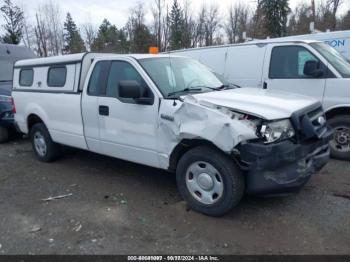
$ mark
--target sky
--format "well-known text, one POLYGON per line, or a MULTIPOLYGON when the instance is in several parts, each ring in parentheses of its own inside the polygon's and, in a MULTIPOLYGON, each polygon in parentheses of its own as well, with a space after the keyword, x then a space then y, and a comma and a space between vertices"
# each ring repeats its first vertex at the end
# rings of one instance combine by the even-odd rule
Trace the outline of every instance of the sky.
MULTIPOLYGON (((101 23, 105 17, 113 24, 114 24, 119 28, 124 26, 128 18, 129 10, 139 2, 143 2, 146 9, 149 11, 155 0, 77 0, 52 0, 60 4, 62 11, 62 18, 64 18, 66 13, 70 12, 74 20, 78 26, 91 21, 97 28, 101 23)), ((199 9, 203 3, 209 6, 212 4, 219 4, 220 14, 225 15, 229 6, 239 2, 248 3, 253 7, 256 5, 256 0, 188 0, 191 4, 191 8, 195 11, 199 9)), ((41 3, 50 0, 11 0, 24 10, 28 20, 33 21, 35 17, 35 13, 41 3)), ((345 11, 350 9, 350 0, 343 0, 344 4, 339 13, 344 13, 345 11)), ((299 4, 308 0, 289 0, 291 8, 294 9, 299 4)), ((150 11, 146 16, 146 22, 150 24, 152 17, 150 11)), ((0 25, 4 21, 2 17, 0 17, 0 25)), ((171 6, 172 0, 166 0, 171 6)), ((179 0, 180 4, 186 0, 179 0)), ((0 3, 4 1, 0 0, 0 3)))

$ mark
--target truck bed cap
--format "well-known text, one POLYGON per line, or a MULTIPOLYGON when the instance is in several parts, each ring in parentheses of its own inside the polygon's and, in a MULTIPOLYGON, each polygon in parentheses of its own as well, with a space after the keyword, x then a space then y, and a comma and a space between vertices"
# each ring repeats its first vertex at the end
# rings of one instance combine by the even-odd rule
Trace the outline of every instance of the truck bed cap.
MULTIPOLYGON (((169 57, 169 54, 156 54, 158 55, 150 54, 124 54, 102 53, 91 53, 87 52, 85 53, 80 53, 76 54, 64 55, 50 57, 40 58, 21 60, 15 63, 15 67, 38 66, 57 64, 75 63, 83 61, 86 55, 90 54, 89 58, 97 59, 103 57, 114 58, 116 59, 122 57, 131 57, 135 59, 141 59, 159 57, 169 57)), ((176 57, 174 54, 170 57, 176 57)))

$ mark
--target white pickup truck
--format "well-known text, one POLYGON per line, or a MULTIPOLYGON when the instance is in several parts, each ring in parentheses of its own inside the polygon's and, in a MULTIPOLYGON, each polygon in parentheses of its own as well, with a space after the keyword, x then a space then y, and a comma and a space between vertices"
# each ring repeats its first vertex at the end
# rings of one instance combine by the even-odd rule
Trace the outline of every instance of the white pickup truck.
POLYGON ((179 191, 190 207, 196 211, 215 216, 223 215, 239 203, 244 193, 255 194, 285 193, 297 190, 309 180, 310 176, 325 165, 329 158, 329 141, 331 137, 320 102, 306 97, 282 92, 244 88, 240 89, 225 85, 213 73, 200 63, 189 58, 164 55, 120 55, 89 53, 20 61, 15 64, 13 93, 16 109, 15 119, 21 131, 30 135, 34 151, 39 160, 47 162, 59 157, 61 145, 66 145, 170 171, 175 172, 179 191))

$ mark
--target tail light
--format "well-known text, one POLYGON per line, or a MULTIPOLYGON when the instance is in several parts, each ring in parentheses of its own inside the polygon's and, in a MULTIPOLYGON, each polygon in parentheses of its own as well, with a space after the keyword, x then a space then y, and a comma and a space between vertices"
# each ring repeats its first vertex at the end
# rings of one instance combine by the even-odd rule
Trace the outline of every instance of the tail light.
POLYGON ((16 114, 16 108, 15 103, 13 97, 11 97, 12 111, 13 114, 16 114))
POLYGON ((9 96, 0 95, 0 103, 9 103, 11 99, 11 97, 9 96))

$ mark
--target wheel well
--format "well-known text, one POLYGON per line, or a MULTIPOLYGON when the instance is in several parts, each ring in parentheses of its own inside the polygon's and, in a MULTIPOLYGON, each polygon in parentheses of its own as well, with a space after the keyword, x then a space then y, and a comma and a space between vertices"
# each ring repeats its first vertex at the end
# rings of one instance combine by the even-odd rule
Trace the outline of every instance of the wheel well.
POLYGON ((327 112, 326 111, 326 115, 327 119, 330 119, 336 116, 343 115, 350 115, 350 107, 341 107, 339 108, 335 108, 327 112))
POLYGON ((176 169, 177 164, 181 157, 189 150, 199 146, 208 146, 213 147, 219 150, 214 144, 206 140, 200 139, 184 139, 175 147, 170 156, 169 163, 169 171, 175 171, 176 169))
POLYGON ((35 124, 39 123, 43 123, 42 119, 36 115, 34 114, 32 114, 28 116, 27 120, 28 132, 30 132, 30 131, 35 124))

